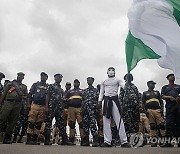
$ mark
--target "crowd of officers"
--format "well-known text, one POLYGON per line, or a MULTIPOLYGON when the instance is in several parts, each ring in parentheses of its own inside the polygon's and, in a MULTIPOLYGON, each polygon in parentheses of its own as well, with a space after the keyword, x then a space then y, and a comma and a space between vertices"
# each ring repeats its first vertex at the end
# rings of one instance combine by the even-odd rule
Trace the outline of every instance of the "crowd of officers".
MULTIPOLYGON (((5 75, 0 72, 0 131, 3 144, 19 143, 23 143, 23 136, 27 135, 26 144, 33 145, 40 145, 40 136, 43 136, 44 145, 52 145, 52 144, 52 122, 55 117, 55 129, 58 129, 60 139, 57 144, 64 145, 76 145, 76 127, 78 122, 81 141, 80 146, 90 146, 89 137, 91 132, 93 138, 92 145, 94 147, 100 146, 104 142, 103 133, 103 118, 101 105, 98 104, 98 100, 100 89, 100 84, 96 88, 93 86, 94 78, 88 76, 87 81, 88 86, 85 90, 80 89, 80 81, 76 78, 73 83, 73 89, 70 82, 65 83, 65 90, 62 89, 61 84, 63 76, 60 74, 54 74, 54 84, 47 84, 48 75, 44 72, 41 72, 40 77, 40 81, 34 83, 28 92, 27 86, 22 83, 25 74, 22 72, 17 73, 17 79, 12 81, 6 80, 3 86, 1 82, 5 75), (69 127, 69 135, 67 135, 67 124, 69 127)), ((149 136, 154 137, 158 135, 162 137, 180 137, 180 86, 174 83, 175 79, 174 74, 170 74, 166 77, 169 83, 162 87, 161 93, 154 89, 156 83, 153 81, 147 81, 148 90, 143 92, 142 95, 130 89, 130 92, 138 95, 139 115, 138 124, 138 128, 137 132, 146 132, 149 136), (166 100, 166 116, 163 115, 164 111, 163 100, 166 100)), ((117 137, 117 127, 112 119, 111 125, 112 131, 112 144, 115 144, 117 137)), ((168 142, 162 145, 162 147, 173 147, 168 142)), ((132 113, 127 113, 124 109, 123 113, 126 115, 130 115, 132 113)), ((128 133, 137 133, 135 132, 127 132, 128 140, 129 141, 128 133)), ((125 121, 125 128, 128 130, 127 126, 125 121)), ((156 142, 155 144, 150 146, 157 146, 156 142)), ((127 99, 130 97, 129 94, 127 99)))

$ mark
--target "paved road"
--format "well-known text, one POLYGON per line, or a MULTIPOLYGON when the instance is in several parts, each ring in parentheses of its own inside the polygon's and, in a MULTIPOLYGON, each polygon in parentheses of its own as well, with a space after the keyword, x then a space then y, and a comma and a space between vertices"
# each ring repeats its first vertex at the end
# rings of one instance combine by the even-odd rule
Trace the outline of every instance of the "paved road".
POLYGON ((172 148, 159 148, 161 147, 151 148, 150 146, 146 146, 142 148, 126 148, 116 147, 110 148, 90 147, 83 147, 76 145, 78 146, 66 146, 54 145, 50 146, 38 145, 32 145, 20 144, 16 143, 18 144, 7 145, 3 144, 0 144, 0 154, 180 154, 180 148, 176 147, 172 148))

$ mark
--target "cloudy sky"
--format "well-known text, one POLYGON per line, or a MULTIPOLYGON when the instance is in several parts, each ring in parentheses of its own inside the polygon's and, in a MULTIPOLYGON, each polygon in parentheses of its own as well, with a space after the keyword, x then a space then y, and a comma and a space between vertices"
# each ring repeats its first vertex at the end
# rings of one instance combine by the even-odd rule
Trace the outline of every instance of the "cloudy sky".
MULTIPOLYGON (((0 69, 6 76, 6 78, 11 80, 15 78, 17 72, 22 71, 26 74, 24 82, 29 87, 35 82, 39 80, 41 71, 45 71, 49 76, 48 83, 53 83, 53 75, 56 73, 62 73, 64 77, 61 85, 64 87, 64 83, 68 81, 72 82, 77 77, 81 82, 81 88, 86 88, 86 77, 91 76, 95 77, 95 86, 107 77, 106 71, 109 66, 114 66, 116 69, 116 76, 121 79, 126 74, 125 47, 125 41, 128 30, 128 25, 127 12, 133 0, 50 0, 0 0, 0 69)), ((134 82, 141 92, 147 89, 146 84, 147 80, 153 80, 157 82, 157 89, 160 90, 163 85, 167 84, 166 75, 173 72, 159 67, 156 60, 142 60, 131 73, 134 75, 134 82)), ((180 83, 180 79, 175 82, 180 83)))

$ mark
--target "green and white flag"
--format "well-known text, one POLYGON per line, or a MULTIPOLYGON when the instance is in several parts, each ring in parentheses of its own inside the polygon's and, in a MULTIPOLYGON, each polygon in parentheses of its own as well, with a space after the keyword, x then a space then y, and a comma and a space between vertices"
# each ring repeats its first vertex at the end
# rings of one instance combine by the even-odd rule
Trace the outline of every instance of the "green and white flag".
POLYGON ((130 72, 137 64, 141 59, 158 59, 158 63, 161 67, 172 70, 176 77, 180 78, 180 0, 134 0, 132 5, 128 12, 129 26, 129 32, 126 41, 126 59, 128 72, 130 72))

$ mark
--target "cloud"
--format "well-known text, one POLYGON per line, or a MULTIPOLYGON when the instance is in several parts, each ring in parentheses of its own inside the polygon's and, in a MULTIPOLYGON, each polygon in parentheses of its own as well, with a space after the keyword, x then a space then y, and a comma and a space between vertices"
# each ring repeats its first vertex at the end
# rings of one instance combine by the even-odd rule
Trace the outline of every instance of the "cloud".
MULTIPOLYGON (((49 75, 48 83, 53 83, 53 75, 58 72, 63 74, 64 78, 63 79, 62 86, 67 81, 71 82, 76 78, 80 79, 82 88, 87 87, 86 80, 87 76, 95 76, 95 85, 99 83, 107 77, 106 71, 109 66, 114 66, 116 69, 117 77, 122 79, 126 72, 125 52, 124 49, 125 40, 128 30, 128 21, 126 16, 128 8, 129 8, 133 0, 120 1, 122 0, 114 0, 113 3, 109 0, 50 0, 1 0, 0 5, 1 14, 0 12, 0 55, 2 58, 0 64, 0 70, 5 73, 8 79, 14 79, 17 72, 22 71, 26 74, 24 82, 30 87, 34 81, 39 80, 39 75, 41 71, 46 71, 49 75)), ((146 89, 146 80, 151 79, 151 78, 159 82, 159 87, 166 83, 166 81, 160 79, 165 77, 167 72, 157 66, 156 62, 151 62, 151 64, 144 62, 140 62, 136 68, 132 71, 134 76, 134 81, 141 91, 146 89), (158 69, 150 68, 152 67, 157 67, 158 69)))

